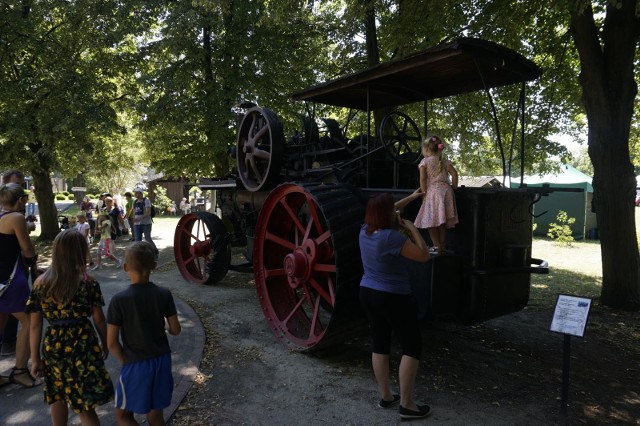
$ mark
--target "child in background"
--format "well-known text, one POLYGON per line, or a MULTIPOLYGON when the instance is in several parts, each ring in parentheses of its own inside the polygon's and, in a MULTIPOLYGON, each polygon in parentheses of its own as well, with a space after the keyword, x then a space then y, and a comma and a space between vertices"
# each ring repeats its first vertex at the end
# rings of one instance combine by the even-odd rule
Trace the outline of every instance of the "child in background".
POLYGON ((173 388, 173 380, 171 368, 171 351, 165 329, 173 336, 181 332, 173 297, 169 290, 159 287, 149 281, 150 274, 156 265, 154 247, 144 240, 134 243, 126 249, 124 268, 131 282, 130 287, 113 296, 107 310, 107 340, 110 351, 123 364, 116 388, 115 416, 118 424, 136 424, 133 413, 146 414, 149 425, 165 425, 163 409, 170 405, 173 388))
POLYGON ((458 174, 452 163, 443 156, 444 144, 440 137, 433 135, 424 140, 422 146, 422 153, 424 157, 419 164, 420 180, 420 188, 424 195, 423 201, 414 223, 417 228, 428 228, 429 235, 434 245, 434 250, 440 253, 444 253, 446 248, 445 243, 446 229, 454 227, 458 222, 458 218, 454 193, 453 189, 457 189, 458 181, 458 174), (450 175, 452 179, 452 184, 449 180, 450 175))
POLYGON ((101 237, 98 247, 96 261, 96 265, 90 270, 96 270, 101 269, 101 265, 102 253, 108 258, 116 261, 118 269, 122 266, 122 261, 113 254, 113 249, 111 237, 112 229, 113 225, 111 219, 106 212, 101 212, 99 216, 98 215, 97 227, 100 231, 101 237))
MULTIPOLYGON (((85 237, 88 245, 91 243, 90 229, 90 225, 87 221, 86 213, 81 213, 77 215, 77 223, 74 229, 76 229, 79 233, 85 237)), ((95 266, 93 260, 90 250, 88 248, 87 256, 90 262, 89 265, 91 267, 95 266)))
POLYGON ((88 250, 85 236, 70 228, 59 233, 53 243, 51 267, 36 279, 26 307, 31 319, 30 332, 30 341, 32 365, 31 369, 33 376, 44 377, 44 390, 45 400, 51 407, 52 425, 63 425, 68 423, 68 407, 79 414, 82 424, 100 424, 94 408, 112 400, 114 393, 113 386, 104 362, 108 354, 106 343, 106 325, 102 308, 104 302, 99 283, 86 273, 86 254, 88 250), (42 359, 40 345, 44 317, 49 323, 42 347, 42 359))

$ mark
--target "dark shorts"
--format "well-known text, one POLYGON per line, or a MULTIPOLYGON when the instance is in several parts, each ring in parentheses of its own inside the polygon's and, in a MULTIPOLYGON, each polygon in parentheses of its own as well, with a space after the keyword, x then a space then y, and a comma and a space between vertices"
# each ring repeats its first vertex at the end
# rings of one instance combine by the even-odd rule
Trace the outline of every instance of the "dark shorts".
POLYGON ((123 365, 116 387, 116 394, 115 407, 120 409, 139 414, 145 414, 153 410, 161 410, 170 405, 174 383, 171 368, 171 354, 167 353, 158 357, 150 359, 123 365))
POLYGON ((360 300, 369 320, 372 339, 372 352, 384 355, 390 354, 392 334, 396 336, 401 346, 403 354, 419 360, 422 348, 420 328, 418 320, 418 307, 414 295, 402 295, 384 292, 360 286, 360 300))

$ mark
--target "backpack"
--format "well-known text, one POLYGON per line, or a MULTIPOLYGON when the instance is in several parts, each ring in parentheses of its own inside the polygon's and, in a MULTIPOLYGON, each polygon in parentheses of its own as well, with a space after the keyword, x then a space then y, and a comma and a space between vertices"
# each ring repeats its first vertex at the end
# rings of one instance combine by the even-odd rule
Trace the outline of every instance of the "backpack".
POLYGON ((151 203, 150 213, 150 217, 153 218, 156 216, 156 209, 154 205, 154 204, 151 203))

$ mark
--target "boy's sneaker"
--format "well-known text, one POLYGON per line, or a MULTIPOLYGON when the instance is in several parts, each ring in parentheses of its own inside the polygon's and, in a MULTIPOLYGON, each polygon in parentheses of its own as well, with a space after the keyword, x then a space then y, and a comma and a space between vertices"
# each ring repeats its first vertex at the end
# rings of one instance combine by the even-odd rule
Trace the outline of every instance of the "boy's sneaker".
POLYGON ((123 263, 124 262, 120 259, 118 260, 117 261, 117 267, 120 268, 122 267, 123 263))
POLYGON ((100 265, 96 265, 92 267, 91 270, 92 271, 98 270, 102 268, 101 267, 100 265))
POLYGON ((400 395, 394 394, 392 400, 388 401, 381 399, 377 405, 381 408, 388 408, 394 406, 400 402, 400 395))
POLYGON ((431 410, 428 405, 417 405, 418 410, 416 411, 407 409, 401 405, 399 407, 399 413, 402 420, 407 420, 425 418, 430 414, 431 410))

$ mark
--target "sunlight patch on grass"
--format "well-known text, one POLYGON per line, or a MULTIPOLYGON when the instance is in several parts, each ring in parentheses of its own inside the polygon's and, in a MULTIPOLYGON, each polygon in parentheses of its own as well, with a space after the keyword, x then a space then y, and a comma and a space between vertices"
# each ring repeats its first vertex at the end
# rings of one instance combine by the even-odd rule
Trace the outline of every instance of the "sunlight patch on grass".
POLYGON ((530 299, 530 304, 543 305, 549 306, 554 305, 558 294, 560 293, 565 294, 578 295, 583 297, 598 298, 601 292, 601 278, 593 275, 584 274, 565 269, 555 268, 547 275, 532 275, 530 299))

